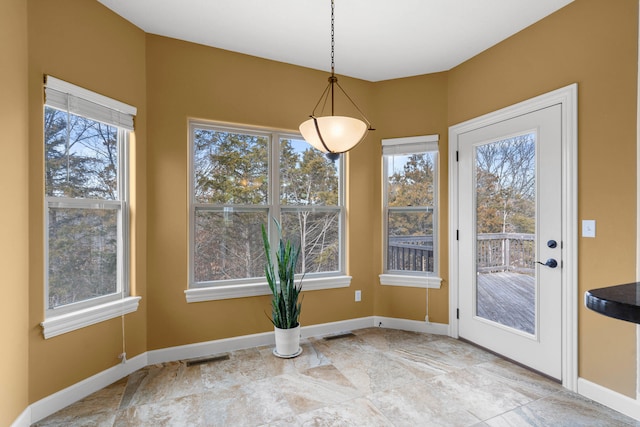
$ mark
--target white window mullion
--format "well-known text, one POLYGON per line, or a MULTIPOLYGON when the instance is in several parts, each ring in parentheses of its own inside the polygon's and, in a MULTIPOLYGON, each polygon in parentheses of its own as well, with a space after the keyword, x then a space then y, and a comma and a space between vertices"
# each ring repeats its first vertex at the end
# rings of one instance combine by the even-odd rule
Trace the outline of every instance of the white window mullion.
POLYGON ((269 165, 269 198, 268 202, 269 206, 269 213, 268 220, 266 225, 272 250, 272 256, 275 261, 275 252, 277 249, 276 243, 278 238, 278 232, 273 221, 274 217, 281 225, 282 219, 281 213, 280 188, 280 164, 281 142, 280 133, 273 133, 270 138, 269 151, 270 160, 269 165))
POLYGON ((117 200, 108 200, 86 199, 74 199, 68 198, 47 196, 46 199, 47 205, 51 208, 66 208, 89 209, 121 209, 123 201, 117 200))

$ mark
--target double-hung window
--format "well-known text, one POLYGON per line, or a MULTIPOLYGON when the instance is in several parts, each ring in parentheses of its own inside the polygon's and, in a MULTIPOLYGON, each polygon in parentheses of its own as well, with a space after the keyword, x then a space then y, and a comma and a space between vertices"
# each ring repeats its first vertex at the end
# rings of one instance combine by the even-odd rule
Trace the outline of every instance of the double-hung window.
POLYGON ((277 232, 273 218, 280 222, 283 236, 302 247, 297 270, 300 277, 304 274, 304 290, 348 286, 349 282, 344 273, 344 213, 342 171, 342 160, 332 162, 304 141, 300 135, 261 128, 238 126, 191 120, 190 127, 191 160, 189 288, 186 293, 189 302, 269 294, 264 272, 265 258, 261 230, 263 224, 269 231, 270 240, 275 241, 277 232))
POLYGON ((47 75, 45 87, 44 126, 45 242, 45 308, 46 318, 42 325, 47 338, 90 324, 136 310, 139 298, 129 298, 128 174, 127 147, 129 132, 133 130, 135 108, 47 75))
POLYGON ((380 277, 381 284, 386 285, 421 287, 439 287, 441 281, 438 277, 438 229, 437 225, 438 209, 438 135, 388 139, 382 140, 383 172, 384 269, 380 277))

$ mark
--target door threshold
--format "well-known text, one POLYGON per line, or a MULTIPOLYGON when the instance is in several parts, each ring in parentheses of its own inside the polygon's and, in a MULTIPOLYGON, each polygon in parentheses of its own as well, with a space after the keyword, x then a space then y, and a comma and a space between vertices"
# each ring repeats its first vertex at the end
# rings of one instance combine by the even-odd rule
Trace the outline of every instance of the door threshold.
POLYGON ((543 377, 554 382, 562 385, 562 380, 553 377, 549 375, 532 368, 519 362, 507 357, 492 350, 482 346, 463 337, 457 337, 458 340, 471 345, 475 347, 483 350, 491 354, 511 363, 527 370, 543 377))

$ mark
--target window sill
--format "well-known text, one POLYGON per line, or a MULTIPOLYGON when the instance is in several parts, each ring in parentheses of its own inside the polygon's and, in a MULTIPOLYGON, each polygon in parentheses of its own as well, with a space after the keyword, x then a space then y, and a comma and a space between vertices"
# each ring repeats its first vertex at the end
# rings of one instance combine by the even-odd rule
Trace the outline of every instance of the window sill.
POLYGON ((49 318, 41 323, 43 330, 44 338, 47 339, 91 325, 137 311, 141 297, 128 297, 123 299, 61 315, 49 318))
POLYGON ((389 274, 380 274, 379 277, 381 285, 391 286, 412 287, 431 289, 440 289, 442 280, 440 277, 432 276, 417 276, 411 275, 389 274))
MULTIPOLYGON (((219 286, 214 286, 203 288, 194 288, 185 290, 186 299, 187 303, 248 297, 256 296, 271 295, 271 292, 266 282, 246 284, 219 286)), ((311 278, 305 278, 303 281, 303 291, 311 291, 349 287, 351 282, 351 276, 331 276, 333 277, 311 278)))

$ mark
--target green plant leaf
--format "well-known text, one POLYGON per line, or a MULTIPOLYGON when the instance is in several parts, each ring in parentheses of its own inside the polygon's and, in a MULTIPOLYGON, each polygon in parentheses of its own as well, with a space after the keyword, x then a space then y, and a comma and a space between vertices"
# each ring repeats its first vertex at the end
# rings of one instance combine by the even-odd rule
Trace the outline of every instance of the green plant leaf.
POLYGON ((272 315, 271 320, 275 327, 282 329, 294 328, 298 326, 301 309, 302 278, 296 286, 295 279, 295 270, 300 252, 300 247, 292 244, 289 240, 283 240, 280 223, 274 218, 273 219, 277 229, 279 238, 276 253, 275 251, 278 275, 275 274, 276 268, 273 261, 271 248, 266 227, 262 224, 262 235, 266 258, 265 273, 268 284, 272 294, 272 315))

